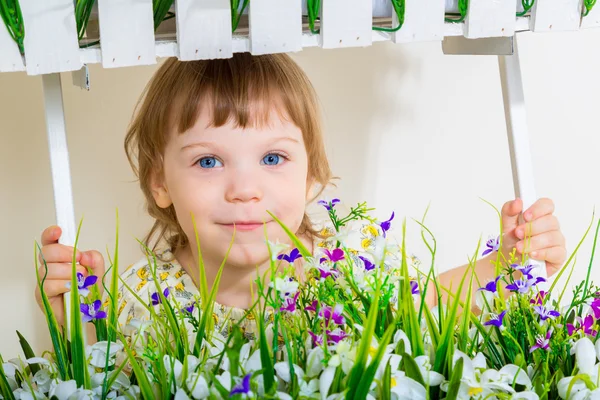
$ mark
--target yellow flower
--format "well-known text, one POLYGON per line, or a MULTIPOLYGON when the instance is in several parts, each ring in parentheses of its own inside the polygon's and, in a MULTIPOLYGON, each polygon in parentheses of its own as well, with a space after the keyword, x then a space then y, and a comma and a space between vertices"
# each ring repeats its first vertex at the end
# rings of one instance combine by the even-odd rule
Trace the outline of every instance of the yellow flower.
POLYGON ((372 247, 373 243, 371 239, 369 238, 365 238, 361 241, 361 245, 364 250, 366 250, 372 247))
POLYGON ((362 234, 365 235, 373 237, 375 237, 379 236, 379 232, 375 226, 373 225, 365 225, 361 230, 362 234))

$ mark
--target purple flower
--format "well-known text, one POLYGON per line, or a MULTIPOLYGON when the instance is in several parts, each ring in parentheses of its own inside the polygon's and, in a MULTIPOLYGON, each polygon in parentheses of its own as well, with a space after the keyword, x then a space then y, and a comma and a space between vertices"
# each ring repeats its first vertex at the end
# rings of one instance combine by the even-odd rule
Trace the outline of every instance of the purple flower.
POLYGON ((363 261, 365 270, 368 271, 373 270, 375 267, 375 265, 365 257, 361 256, 358 257, 363 261))
POLYGON ((590 305, 590 306, 592 309, 594 314, 594 318, 599 319, 600 317, 600 299, 596 298, 595 298, 590 305))
POLYGON ((338 248, 337 248, 332 251, 328 249, 324 249, 324 251, 329 260, 334 263, 339 261, 344 260, 345 257, 342 249, 338 248))
POLYGON ((538 349, 549 350, 550 338, 552 333, 552 329, 549 329, 545 337, 539 334, 536 338, 536 343, 530 349, 530 353, 538 349))
POLYGON ((191 304, 181 309, 182 314, 183 313, 187 313, 192 314, 194 310, 196 302, 192 302, 191 304))
POLYGON ((536 312, 540 317, 541 321, 545 321, 549 318, 555 318, 561 315, 560 314, 559 312, 554 310, 549 310, 545 307, 541 305, 537 305, 533 307, 536 312))
MULTIPOLYGON (((155 306, 162 303, 162 299, 158 293, 159 292, 156 292, 151 295, 151 297, 152 305, 155 306)), ((169 296, 169 292, 170 294, 169 288, 165 288, 163 294, 166 299, 169 296)))
POLYGON ((391 227, 391 222, 394 218, 395 214, 393 211, 391 217, 387 220, 380 223, 380 226, 383 232, 383 236, 386 237, 386 233, 391 227))
POLYGON ((106 319, 107 315, 105 311, 100 310, 102 304, 101 300, 97 300, 90 304, 80 304, 80 310, 82 314, 82 321, 85 323, 89 322, 93 320, 102 319, 106 319))
POLYGON ((503 326, 503 320, 505 315, 507 311, 506 310, 505 310, 498 315, 494 314, 490 314, 490 319, 483 324, 486 326, 494 326, 499 328, 503 326))
POLYGON ((497 284, 498 280, 502 277, 502 275, 498 275, 493 281, 488 282, 485 286, 478 289, 478 291, 480 291, 484 290, 492 293, 495 294, 497 293, 497 284))
POLYGON ((325 279, 330 276, 335 279, 337 277, 338 271, 334 269, 330 268, 326 266, 325 267, 321 266, 318 267, 320 273, 320 277, 321 279, 325 279))
POLYGON ((318 301, 317 300, 313 300, 312 304, 308 306, 305 307, 306 312, 307 311, 311 311, 316 312, 317 310, 318 305, 318 301))
POLYGON ((311 335, 313 343, 313 347, 315 345, 323 345, 323 339, 322 335, 318 335, 314 333, 311 331, 309 331, 310 336, 311 335))
POLYGON ((230 395, 231 396, 235 395, 236 394, 248 394, 250 391, 250 379, 252 374, 250 373, 246 375, 245 375, 242 381, 231 390, 230 395))
POLYGON ((280 311, 285 311, 292 312, 296 311, 297 300, 300 293, 298 292, 297 291, 293 298, 286 298, 283 305, 280 309, 280 311))
POLYGON ((482 256, 484 256, 492 252, 497 251, 499 250, 500 244, 500 236, 497 236, 499 237, 489 239, 486 243, 486 245, 487 249, 483 251, 482 256))
POLYGON ((577 324, 575 325, 568 323, 567 325, 568 335, 571 336, 575 332, 582 330, 584 334, 589 335, 596 336, 597 331, 592 329, 594 323, 594 319, 592 315, 588 315, 584 320, 580 316, 576 317, 577 324))
POLYGON ((524 294, 528 293, 532 286, 530 280, 528 279, 519 279, 514 281, 514 283, 507 285, 506 288, 512 291, 524 294))
MULTIPOLYGON (((93 285, 97 282, 97 276, 93 275, 84 278, 83 274, 78 271, 76 275, 77 277, 78 287, 79 293, 83 296, 87 296, 90 292, 88 288, 93 285)), ((71 287, 71 282, 67 282, 66 287, 70 289, 71 287)))
POLYGON ((319 199, 318 204, 323 206, 328 210, 326 211, 331 211, 335 206, 337 204, 340 202, 340 199, 335 198, 328 202, 325 200, 320 200, 319 199))
POLYGON ((541 291, 536 294, 535 298, 531 299, 530 298, 530 303, 533 304, 542 305, 545 297, 547 293, 545 291, 541 291))
POLYGON ((337 304, 334 308, 327 306, 323 307, 319 313, 319 316, 324 318, 326 326, 329 324, 330 320, 333 320, 335 324, 340 325, 345 324, 345 319, 343 315, 343 304, 337 304))
POLYGON ((532 279, 533 277, 531 273, 531 272, 535 267, 534 265, 530 264, 523 266, 519 264, 512 264, 511 267, 519 271, 525 276, 529 279, 532 279))
POLYGON ((410 280, 411 291, 412 295, 416 295, 420 294, 419 287, 417 281, 413 280, 411 282, 410 280))
POLYGON ((302 256, 297 248, 294 248, 288 255, 284 253, 285 254, 280 254, 277 258, 277 259, 286 261, 291 264, 293 264, 297 258, 302 258, 302 256))
POLYGON ((328 344, 336 344, 348 336, 346 332, 339 328, 333 331, 329 331, 329 330, 326 331, 328 340, 328 344))

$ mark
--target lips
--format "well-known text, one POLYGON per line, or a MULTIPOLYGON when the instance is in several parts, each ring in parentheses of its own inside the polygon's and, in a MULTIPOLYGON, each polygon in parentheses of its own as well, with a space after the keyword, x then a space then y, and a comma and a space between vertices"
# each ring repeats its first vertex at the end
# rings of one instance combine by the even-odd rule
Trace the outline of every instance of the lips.
POLYGON ((238 221, 236 222, 227 223, 219 224, 225 227, 230 229, 234 229, 234 227, 236 231, 251 231, 263 228, 264 224, 268 224, 270 222, 264 222, 266 223, 255 221, 238 221))

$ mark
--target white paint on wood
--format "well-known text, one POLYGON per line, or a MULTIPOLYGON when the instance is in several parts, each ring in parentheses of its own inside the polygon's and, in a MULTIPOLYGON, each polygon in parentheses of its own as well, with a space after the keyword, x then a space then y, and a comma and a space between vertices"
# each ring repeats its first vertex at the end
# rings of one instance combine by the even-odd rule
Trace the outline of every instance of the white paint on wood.
POLYGON ((177 36, 179 59, 185 61, 191 60, 225 58, 229 58, 233 55, 232 44, 232 32, 231 9, 229 0, 176 0, 176 9, 177 36))
POLYGON ((465 21, 465 37, 472 39, 490 37, 498 37, 513 36, 515 31, 517 6, 515 1, 499 0, 470 0, 469 2, 467 15, 465 21))
POLYGON ((156 57, 153 16, 152 0, 98 0, 99 23, 102 58, 102 63, 105 68, 110 68, 152 64, 156 63, 156 57))
POLYGON ((25 28, 25 35, 24 39, 26 70, 29 75, 36 75, 67 71, 79 70, 82 66, 80 59, 76 24, 74 12, 74 5, 72 0, 21 0, 20 4, 25 28))
POLYGON ((597 3, 590 11, 587 16, 583 17, 582 20, 581 24, 581 28, 591 28, 600 27, 600 3, 597 3))
POLYGON ((372 44, 372 39, 373 35, 372 30, 372 2, 363 0, 324 0, 321 3, 321 44, 322 48, 336 48, 368 46, 372 44))
POLYGON ((0 72, 4 72, 25 71, 25 65, 17 44, 10 35, 8 30, 0 19, 0 72))
POLYGON ((249 4, 249 30, 250 50, 252 54, 256 55, 278 53, 302 50, 302 27, 301 0, 251 0, 249 4))
MULTIPOLYGON (((418 42, 429 41, 442 41, 444 34, 445 0, 430 0, 426 2, 422 0, 405 0, 405 8, 404 23, 401 29, 392 35, 392 41, 396 43, 418 42)), ((392 27, 398 26, 398 17, 394 10, 392 17, 392 27)))
POLYGON ((581 20, 582 0, 536 0, 531 11, 530 29, 535 32, 564 31, 574 31, 578 30, 581 24, 581 20))

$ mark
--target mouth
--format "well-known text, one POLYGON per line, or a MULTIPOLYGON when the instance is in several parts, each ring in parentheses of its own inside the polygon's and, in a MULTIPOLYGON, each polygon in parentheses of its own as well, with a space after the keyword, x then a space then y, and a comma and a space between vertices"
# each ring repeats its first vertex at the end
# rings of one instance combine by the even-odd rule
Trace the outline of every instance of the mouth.
POLYGON ((252 231, 260 229, 263 229, 264 225, 268 224, 269 222, 245 221, 237 221, 237 222, 218 224, 228 229, 239 231, 252 231))

